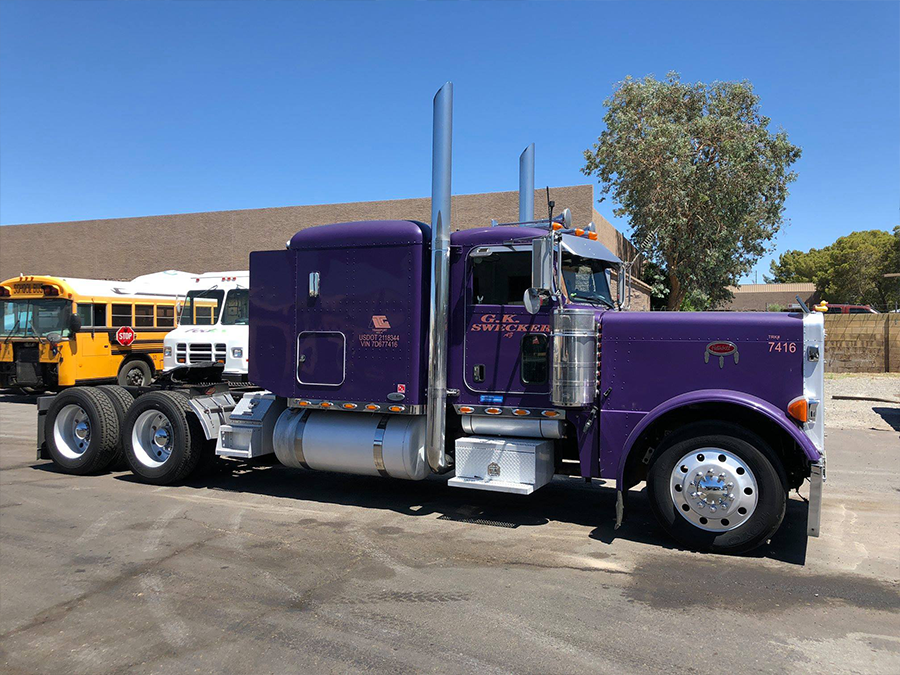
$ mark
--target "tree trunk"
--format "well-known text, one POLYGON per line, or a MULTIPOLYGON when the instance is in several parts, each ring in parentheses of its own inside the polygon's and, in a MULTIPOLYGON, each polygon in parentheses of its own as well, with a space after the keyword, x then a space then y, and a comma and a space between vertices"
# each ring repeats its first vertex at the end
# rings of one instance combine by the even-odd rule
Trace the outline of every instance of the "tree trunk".
POLYGON ((667 309, 670 311, 679 311, 684 297, 685 292, 674 271, 669 271, 669 279, 671 290, 667 299, 667 309))

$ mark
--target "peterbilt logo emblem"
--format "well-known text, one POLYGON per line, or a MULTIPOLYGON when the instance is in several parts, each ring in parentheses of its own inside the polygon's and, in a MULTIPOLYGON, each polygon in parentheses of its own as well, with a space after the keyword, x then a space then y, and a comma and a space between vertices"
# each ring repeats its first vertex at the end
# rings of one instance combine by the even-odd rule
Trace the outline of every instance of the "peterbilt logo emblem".
POLYGON ((391 324, 390 323, 385 315, 372 315, 369 326, 374 332, 379 333, 383 332, 391 328, 391 324))
POLYGON ((705 351, 704 358, 704 363, 709 363, 711 356, 719 358, 719 367, 724 368, 725 357, 729 355, 733 355, 734 363, 739 364, 739 353, 737 347, 734 343, 725 341, 716 341, 708 344, 705 351))

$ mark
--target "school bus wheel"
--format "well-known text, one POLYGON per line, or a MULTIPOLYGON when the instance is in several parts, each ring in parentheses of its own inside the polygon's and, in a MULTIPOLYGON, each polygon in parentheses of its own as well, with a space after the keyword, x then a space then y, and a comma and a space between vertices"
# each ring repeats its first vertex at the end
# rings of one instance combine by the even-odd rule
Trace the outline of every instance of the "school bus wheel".
POLYGON ((152 377, 150 366, 144 361, 140 359, 132 359, 125 362, 120 369, 118 375, 117 380, 119 386, 146 386, 150 384, 152 377))
POLYGON ((72 387, 55 396, 48 410, 46 424, 48 449, 54 464, 66 472, 80 475, 102 471, 107 468, 116 456, 119 431, 119 423, 113 406, 104 394, 90 387, 72 387))

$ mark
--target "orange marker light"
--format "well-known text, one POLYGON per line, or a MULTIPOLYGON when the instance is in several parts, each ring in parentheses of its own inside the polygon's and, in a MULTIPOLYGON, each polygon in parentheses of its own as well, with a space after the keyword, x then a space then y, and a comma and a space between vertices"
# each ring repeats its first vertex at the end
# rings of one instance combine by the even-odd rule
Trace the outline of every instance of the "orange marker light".
POLYGON ((376 411, 380 408, 379 407, 378 405, 370 404, 365 406, 367 410, 372 411, 376 411))
POLYGON ((355 409, 357 406, 357 404, 349 403, 344 403, 342 407, 345 409, 355 409))
POLYGON ((797 397, 790 402, 787 407, 788 414, 802 423, 806 423, 808 420, 808 402, 806 398, 802 397, 797 397))
POLYGON ((323 408, 328 408, 333 407, 334 404, 326 401, 327 402, 321 402, 320 405, 323 408))
POLYGON ((404 406, 390 406, 388 409, 392 412, 402 412, 406 409, 405 408, 404 406))
POLYGON ((563 229, 563 226, 561 224, 557 223, 553 223, 552 227, 554 231, 555 230, 559 230, 563 229))
POLYGON ((526 416, 530 414, 530 411, 523 409, 516 409, 513 411, 513 415, 520 416, 526 416))
POLYGON ((502 409, 501 408, 491 407, 493 408, 488 408, 484 410, 488 414, 494 415, 498 415, 502 413, 502 409))
POLYGON ((591 240, 596 241, 598 240, 598 236, 596 232, 590 232, 587 237, 591 240))
POLYGON ((575 235, 581 237, 579 236, 583 236, 585 232, 584 229, 578 228, 576 228, 575 231, 575 235))
POLYGON ((551 418, 556 417, 559 415, 558 411, 550 410, 541 411, 543 416, 551 418))
POLYGON ((463 406, 459 408, 460 413, 466 414, 470 414, 474 412, 474 408, 467 406, 463 406))
POLYGON ((308 401, 299 401, 297 405, 301 407, 306 407, 310 405, 310 402, 308 401))

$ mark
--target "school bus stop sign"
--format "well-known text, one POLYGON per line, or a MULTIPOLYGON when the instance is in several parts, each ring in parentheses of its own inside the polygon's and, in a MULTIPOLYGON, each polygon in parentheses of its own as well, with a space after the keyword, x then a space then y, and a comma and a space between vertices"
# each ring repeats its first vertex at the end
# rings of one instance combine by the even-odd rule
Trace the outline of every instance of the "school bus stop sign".
POLYGON ((135 341, 135 332, 130 326, 122 326, 117 331, 115 335, 116 341, 123 346, 129 346, 135 341))

